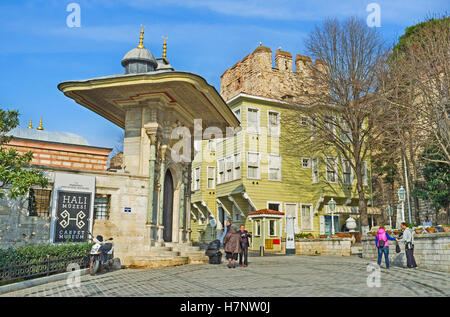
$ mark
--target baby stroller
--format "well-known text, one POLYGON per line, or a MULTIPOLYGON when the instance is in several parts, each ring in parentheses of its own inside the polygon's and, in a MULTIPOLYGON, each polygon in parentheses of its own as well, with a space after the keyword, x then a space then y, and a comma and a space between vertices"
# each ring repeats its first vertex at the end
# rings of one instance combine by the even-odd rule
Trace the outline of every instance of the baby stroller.
POLYGON ((209 263, 212 264, 221 264, 222 256, 222 252, 219 251, 221 243, 220 244, 220 240, 215 240, 211 242, 210 242, 205 252, 205 253, 209 258, 209 263))

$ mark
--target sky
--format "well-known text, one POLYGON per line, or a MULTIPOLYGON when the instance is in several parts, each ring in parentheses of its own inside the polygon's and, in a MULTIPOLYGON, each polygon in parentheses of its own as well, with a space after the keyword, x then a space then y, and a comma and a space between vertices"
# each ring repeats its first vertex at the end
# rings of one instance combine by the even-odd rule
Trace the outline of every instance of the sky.
POLYGON ((57 85, 62 81, 79 80, 124 73, 121 61, 124 55, 138 44, 141 23, 146 26, 144 44, 158 59, 162 54, 162 36, 167 36, 167 58, 176 70, 196 73, 204 78, 220 92, 220 75, 251 52, 261 43, 275 52, 279 47, 294 54, 306 55, 304 42, 311 31, 327 17, 335 17, 341 20, 353 15, 366 19, 372 10, 367 11, 367 5, 375 2, 380 7, 380 24, 377 28, 388 45, 392 45, 404 32, 405 28, 421 21, 429 15, 447 12, 450 6, 447 0, 395 0, 385 1, 343 0, 337 1, 327 0, 216 0, 36 0, 1 0, 0 5, 0 108, 20 110, 20 127, 27 127, 31 118, 36 129, 42 116, 45 130, 70 132, 83 136, 93 146, 117 148, 123 135, 123 130, 107 120, 74 102, 57 89, 57 85), (67 18, 74 12, 67 7, 74 2, 80 9, 80 26, 68 27, 67 18))

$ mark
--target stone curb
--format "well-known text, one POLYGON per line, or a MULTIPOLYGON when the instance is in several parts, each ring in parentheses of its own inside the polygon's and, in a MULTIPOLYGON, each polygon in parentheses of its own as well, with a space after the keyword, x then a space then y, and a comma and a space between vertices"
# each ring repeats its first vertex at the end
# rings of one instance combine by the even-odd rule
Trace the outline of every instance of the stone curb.
MULTIPOLYGON (((47 276, 26 281, 14 283, 8 285, 0 286, 0 295, 3 294, 12 292, 32 287, 44 284, 58 281, 66 279, 67 277, 75 271, 71 271, 73 272, 68 272, 47 276)), ((81 276, 89 273, 89 269, 83 269, 79 271, 81 276)))

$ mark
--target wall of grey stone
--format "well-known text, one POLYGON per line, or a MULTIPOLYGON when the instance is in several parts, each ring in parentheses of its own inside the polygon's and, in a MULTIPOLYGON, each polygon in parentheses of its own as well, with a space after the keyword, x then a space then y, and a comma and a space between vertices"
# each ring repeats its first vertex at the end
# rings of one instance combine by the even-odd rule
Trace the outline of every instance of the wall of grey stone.
POLYGON ((49 243, 50 237, 50 218, 46 217, 28 216, 28 203, 26 199, 22 201, 13 200, 7 197, 6 197, 0 201, 0 249, 5 249, 10 247, 14 247, 26 245, 33 245, 49 243))
POLYGON ((318 254, 326 255, 347 256, 351 256, 351 250, 352 238, 332 238, 330 239, 300 239, 295 241, 296 254, 307 255, 320 255, 318 254))
MULTIPOLYGON (((450 272, 450 233, 446 232, 441 233, 425 234, 414 234, 414 256, 417 264, 420 268, 437 271, 450 272)), ((389 258, 391 266, 406 267, 406 257, 404 248, 404 244, 400 242, 401 252, 397 254, 395 251, 395 243, 390 242, 389 258)), ((374 242, 375 237, 362 238, 362 254, 363 258, 372 259, 377 260, 377 249, 374 242)))

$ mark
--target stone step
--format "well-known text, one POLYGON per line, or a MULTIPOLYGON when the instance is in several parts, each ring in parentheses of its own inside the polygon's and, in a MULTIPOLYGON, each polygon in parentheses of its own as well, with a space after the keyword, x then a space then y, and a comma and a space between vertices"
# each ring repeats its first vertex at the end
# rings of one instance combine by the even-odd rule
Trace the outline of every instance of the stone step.
POLYGON ((182 250, 184 251, 180 251, 180 256, 190 256, 188 257, 197 256, 206 256, 204 251, 197 250, 195 251, 186 251, 182 250))
POLYGON ((166 246, 149 246, 145 248, 146 252, 147 250, 151 252, 156 251, 172 251, 172 247, 166 246))
POLYGON ((172 249, 173 251, 184 252, 195 252, 200 251, 202 250, 198 247, 173 247, 172 249))
POLYGON ((201 255, 196 255, 192 256, 189 256, 188 259, 188 264, 196 264, 209 263, 209 257, 204 255, 200 256, 201 255))
POLYGON ((135 257, 127 257, 124 262, 124 266, 125 265, 130 268, 146 268, 144 269, 152 268, 156 268, 174 266, 184 265, 189 263, 189 257, 182 257, 178 256, 172 257, 166 257, 144 256, 137 256, 135 257))

